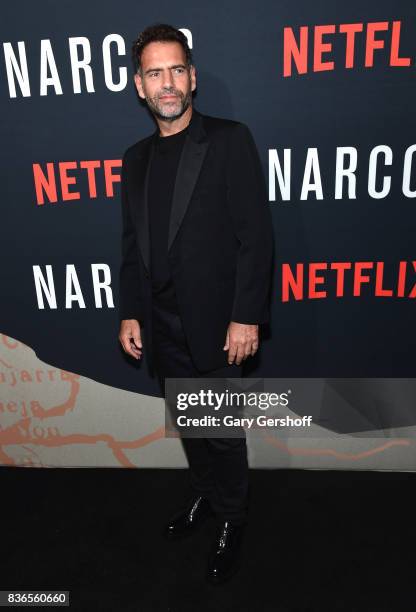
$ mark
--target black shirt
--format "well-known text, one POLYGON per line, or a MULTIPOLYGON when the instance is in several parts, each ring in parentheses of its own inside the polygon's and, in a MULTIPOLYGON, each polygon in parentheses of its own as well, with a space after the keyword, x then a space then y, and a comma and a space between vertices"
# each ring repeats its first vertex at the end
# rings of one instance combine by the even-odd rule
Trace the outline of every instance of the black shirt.
POLYGON ((175 134, 163 137, 158 134, 150 171, 148 191, 149 207, 151 273, 153 297, 163 306, 173 312, 178 312, 175 293, 170 271, 168 256, 168 240, 169 224, 173 193, 178 165, 188 127, 175 134))

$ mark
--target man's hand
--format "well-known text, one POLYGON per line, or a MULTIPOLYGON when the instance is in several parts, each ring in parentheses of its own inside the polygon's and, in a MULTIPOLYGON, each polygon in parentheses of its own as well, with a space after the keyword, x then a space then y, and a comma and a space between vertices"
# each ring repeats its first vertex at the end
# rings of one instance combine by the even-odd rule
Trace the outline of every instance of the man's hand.
POLYGON ((136 359, 140 359, 142 355, 142 346, 140 324, 136 319, 129 319, 127 320, 122 320, 120 328, 119 339, 125 352, 136 359))
POLYGON ((227 330, 226 341, 223 350, 229 350, 228 357, 228 362, 229 364, 233 363, 236 357, 236 364, 238 365, 249 356, 253 356, 256 352, 259 346, 258 331, 259 326, 256 324, 243 324, 231 321, 227 330))

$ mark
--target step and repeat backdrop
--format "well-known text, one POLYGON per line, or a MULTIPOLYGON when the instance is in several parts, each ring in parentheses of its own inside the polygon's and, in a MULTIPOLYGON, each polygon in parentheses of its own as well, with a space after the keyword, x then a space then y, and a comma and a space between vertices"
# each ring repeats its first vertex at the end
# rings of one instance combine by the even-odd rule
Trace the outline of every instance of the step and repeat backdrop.
POLYGON ((416 294, 416 160, 415 103, 416 8, 413 1, 364 0, 348 2, 215 0, 209 3, 119 1, 94 3, 45 1, 10 3, 3 10, 0 26, 1 197, 0 464, 30 466, 80 466, 174 467, 187 465, 180 441, 164 436, 164 405, 156 380, 150 376, 145 363, 127 358, 118 342, 118 275, 121 253, 120 176, 123 151, 157 129, 152 116, 135 93, 130 45, 144 27, 157 22, 169 23, 186 33, 196 64, 197 87, 192 104, 202 113, 246 122, 256 140, 266 178, 275 236, 275 258, 272 285, 271 324, 263 330, 261 350, 246 366, 247 378, 276 378, 296 386, 296 379, 320 381, 318 397, 312 383, 314 401, 297 402, 292 416, 312 415, 312 425, 295 434, 283 430, 248 440, 251 467, 286 467, 413 470, 416 465, 416 362, 415 298, 416 294))

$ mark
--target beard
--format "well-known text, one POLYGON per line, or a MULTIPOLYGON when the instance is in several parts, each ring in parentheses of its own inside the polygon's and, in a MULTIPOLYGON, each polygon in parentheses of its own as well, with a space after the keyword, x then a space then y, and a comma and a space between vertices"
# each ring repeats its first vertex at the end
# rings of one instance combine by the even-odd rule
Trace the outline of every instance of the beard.
POLYGON ((192 93, 190 88, 186 94, 178 90, 170 90, 162 90, 160 93, 153 97, 146 96, 146 101, 150 109, 155 116, 165 121, 173 121, 180 117, 187 110, 191 103, 192 93), (160 96, 167 95, 177 95, 177 99, 173 99, 168 102, 164 102, 160 100, 160 96))

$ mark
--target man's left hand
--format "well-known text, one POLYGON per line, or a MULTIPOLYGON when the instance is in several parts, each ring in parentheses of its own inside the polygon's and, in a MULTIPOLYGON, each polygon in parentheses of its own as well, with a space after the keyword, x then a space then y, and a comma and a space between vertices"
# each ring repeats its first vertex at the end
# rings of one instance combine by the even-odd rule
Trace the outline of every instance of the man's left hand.
POLYGON ((254 355, 258 349, 259 344, 258 331, 259 326, 256 324, 243 324, 231 321, 227 329, 226 340, 223 350, 228 350, 228 363, 231 364, 235 361, 236 365, 240 365, 242 360, 254 355))

